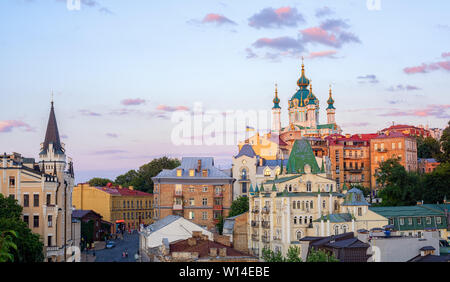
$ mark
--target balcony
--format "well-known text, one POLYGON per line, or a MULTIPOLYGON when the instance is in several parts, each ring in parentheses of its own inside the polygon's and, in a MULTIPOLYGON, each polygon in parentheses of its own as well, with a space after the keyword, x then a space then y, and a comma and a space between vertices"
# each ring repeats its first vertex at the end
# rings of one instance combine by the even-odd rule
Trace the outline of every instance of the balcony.
POLYGON ((259 223, 256 221, 252 220, 251 222, 251 226, 254 227, 259 227, 259 223))
POLYGON ((174 196, 179 197, 183 196, 182 195, 182 190, 175 190, 174 195, 174 196))
POLYGON ((273 236, 273 240, 276 241, 281 241, 281 238, 277 236, 273 236))
POLYGON ((223 208, 223 206, 221 205, 214 205, 213 208, 213 210, 222 210, 223 208))
POLYGON ((385 148, 379 148, 375 150, 378 152, 387 152, 387 149, 385 148))
POLYGON ((62 250, 57 246, 47 246, 46 249, 46 255, 47 257, 52 256, 57 256, 62 254, 62 250))
POLYGON ((262 221, 261 224, 263 228, 270 228, 270 222, 268 221, 262 221))
POLYGON ((57 207, 54 205, 47 205, 46 208, 47 212, 53 212, 58 211, 57 207))
POLYGON ((174 204, 173 206, 173 210, 183 210, 183 205, 181 204, 174 204))
POLYGON ((222 198, 223 197, 223 193, 221 192, 215 192, 214 197, 218 198, 222 198))

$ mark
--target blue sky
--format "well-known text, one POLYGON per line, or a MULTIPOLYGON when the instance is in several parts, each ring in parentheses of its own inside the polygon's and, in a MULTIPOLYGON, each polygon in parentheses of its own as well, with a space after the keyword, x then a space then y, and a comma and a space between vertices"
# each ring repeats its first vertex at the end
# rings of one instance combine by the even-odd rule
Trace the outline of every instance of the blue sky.
POLYGON ((69 11, 64 0, 5 0, 0 2, 0 89, 3 105, 0 115, 0 148, 7 152, 17 152, 36 158, 45 133, 51 95, 53 90, 59 129, 77 171, 77 181, 84 181, 94 175, 113 177, 163 155, 176 157, 198 155, 214 155, 218 164, 228 165, 237 146, 173 146, 170 142, 170 132, 174 125, 170 120, 171 113, 182 108, 192 109, 194 102, 202 102, 206 110, 271 110, 274 90, 274 83, 278 84, 284 126, 287 122, 286 101, 295 93, 302 55, 305 59, 306 74, 312 81, 313 89, 321 104, 321 121, 326 122, 325 110, 329 84, 333 89, 337 121, 346 133, 369 133, 386 127, 393 122, 444 128, 450 118, 449 76, 450 72, 450 22, 448 15, 449 1, 381 1, 381 10, 368 10, 366 0, 338 1, 165 1, 83 0, 79 11, 69 11))

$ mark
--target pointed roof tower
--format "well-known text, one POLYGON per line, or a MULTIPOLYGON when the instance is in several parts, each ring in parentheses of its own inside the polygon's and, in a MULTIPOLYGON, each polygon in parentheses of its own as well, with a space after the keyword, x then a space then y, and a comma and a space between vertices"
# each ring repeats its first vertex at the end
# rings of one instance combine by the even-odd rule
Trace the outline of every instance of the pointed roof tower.
POLYGON ((335 109, 334 104, 334 99, 332 97, 332 93, 331 86, 330 84, 329 95, 329 99, 327 101, 328 105, 327 109, 335 109))
POLYGON ((275 99, 274 97, 273 102, 274 104, 273 109, 282 108, 279 106, 280 100, 278 97, 277 84, 275 84, 275 99))
POLYGON ((288 168, 287 173, 292 174, 305 173, 305 165, 309 165, 311 169, 311 173, 315 174, 320 173, 320 169, 315 158, 313 151, 309 142, 305 139, 297 139, 294 143, 289 157, 288 164, 288 168))
POLYGON ((47 150, 48 151, 50 142, 52 145, 53 143, 53 149, 55 154, 64 154, 64 151, 61 145, 59 133, 57 125, 57 123, 54 110, 53 99, 51 102, 51 108, 48 122, 47 127, 45 138, 43 145, 43 148, 40 154, 45 154, 47 150))

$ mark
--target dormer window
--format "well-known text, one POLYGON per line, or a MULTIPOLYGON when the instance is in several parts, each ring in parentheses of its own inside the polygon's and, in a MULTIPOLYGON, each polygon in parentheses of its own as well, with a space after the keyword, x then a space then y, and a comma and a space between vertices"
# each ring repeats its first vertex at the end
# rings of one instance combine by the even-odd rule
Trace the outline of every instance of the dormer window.
POLYGON ((189 176, 195 176, 195 170, 194 169, 190 169, 189 172, 189 176))
POLYGON ((202 169, 202 177, 207 177, 208 175, 208 170, 204 169, 203 171, 202 169))
POLYGON ((180 177, 182 176, 182 169, 178 169, 177 172, 177 176, 180 177))

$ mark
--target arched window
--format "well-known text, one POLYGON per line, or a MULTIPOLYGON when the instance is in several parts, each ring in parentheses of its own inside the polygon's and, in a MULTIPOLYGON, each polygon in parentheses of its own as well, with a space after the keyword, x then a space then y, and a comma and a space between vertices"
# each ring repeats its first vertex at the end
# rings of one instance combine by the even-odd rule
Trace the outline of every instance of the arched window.
POLYGON ((335 230, 335 235, 338 235, 339 233, 339 226, 337 225, 336 224, 334 228, 335 230))
POLYGON ((301 208, 300 201, 297 201, 297 209, 300 209, 301 208))
POLYGON ((348 232, 347 231, 347 226, 345 225, 342 226, 343 232, 344 233, 348 232))
POLYGON ((313 217, 311 216, 310 216, 310 223, 311 225, 313 221, 313 217))
POLYGON ((247 179, 247 171, 244 167, 244 169, 242 169, 241 174, 241 179, 245 179, 243 180, 247 179))
POLYGON ((334 191, 333 190, 333 184, 331 184, 330 187, 330 192, 334 191))
POLYGON ((306 202, 302 201, 302 210, 305 210, 305 203, 306 202))
POLYGON ((311 199, 310 204, 310 208, 313 209, 313 201, 311 199))
POLYGON ((293 209, 296 209, 296 201, 293 201, 293 209))
POLYGON ((301 229, 300 231, 299 229, 296 233, 297 240, 300 240, 303 236, 301 229))
POLYGON ((289 192, 292 192, 292 185, 289 185, 289 192))
POLYGON ((310 202, 306 201, 306 208, 308 211, 309 207, 309 203, 310 202))
POLYGON ((338 202, 336 199, 334 202, 334 210, 337 211, 339 207, 338 206, 338 202))
POLYGON ((302 216, 299 216, 299 224, 302 224, 302 216))
POLYGON ((264 176, 270 176, 271 174, 271 172, 269 168, 267 168, 264 172, 264 176))
POLYGON ((308 224, 308 218, 306 215, 304 219, 304 224, 308 224))
POLYGON ((294 216, 293 221, 294 224, 297 224, 297 217, 294 216))

